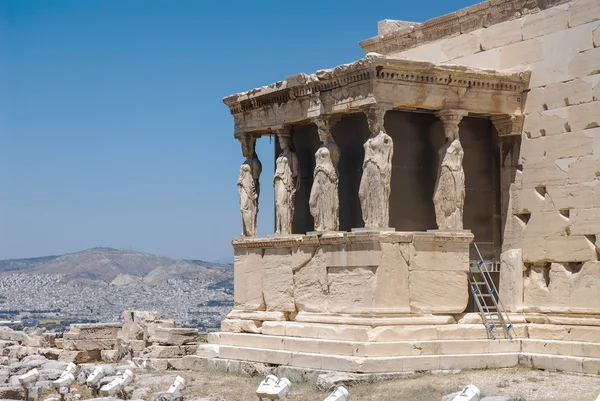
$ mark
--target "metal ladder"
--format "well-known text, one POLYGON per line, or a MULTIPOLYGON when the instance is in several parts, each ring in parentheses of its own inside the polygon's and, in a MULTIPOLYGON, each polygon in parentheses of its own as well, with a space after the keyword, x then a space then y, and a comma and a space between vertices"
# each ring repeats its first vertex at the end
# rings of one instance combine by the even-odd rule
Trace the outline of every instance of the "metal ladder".
POLYGON ((516 337, 516 333, 508 315, 499 297, 498 292, 486 264, 476 243, 473 243, 479 257, 477 264, 478 271, 475 272, 470 269, 469 274, 469 280, 473 296, 487 331, 488 338, 493 339, 497 339, 497 334, 494 330, 502 328, 502 334, 503 338, 512 339, 516 337))

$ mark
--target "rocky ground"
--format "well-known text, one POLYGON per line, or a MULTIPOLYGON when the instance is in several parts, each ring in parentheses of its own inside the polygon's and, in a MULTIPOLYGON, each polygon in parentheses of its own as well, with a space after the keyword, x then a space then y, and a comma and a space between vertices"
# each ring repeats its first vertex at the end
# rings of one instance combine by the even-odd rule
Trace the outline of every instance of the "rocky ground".
MULTIPOLYGON (((357 381, 354 375, 336 374, 293 384, 289 401, 312 401, 325 399, 332 388, 339 384, 347 385, 352 400, 438 401, 445 395, 454 392, 471 383, 479 387, 484 395, 508 395, 515 399, 544 401, 557 400, 583 401, 592 400, 600 393, 600 376, 579 375, 518 368, 509 369, 458 371, 448 372, 408 374, 394 379, 367 382, 357 381)), ((129 368, 137 374, 134 383, 126 389, 132 400, 156 400, 156 393, 166 391, 178 375, 186 379, 187 384, 183 394, 186 400, 205 401, 233 401, 254 399, 254 392, 263 376, 249 374, 237 375, 210 370, 204 372, 176 371, 155 372, 150 369, 132 366, 128 361, 117 365, 102 365, 114 374, 129 368)), ((57 379, 66 366, 64 362, 48 360, 40 355, 26 357, 20 362, 13 363, 0 369, 0 381, 6 383, 0 389, 0 398, 11 399, 22 399, 23 392, 18 385, 17 376, 35 368, 39 369, 41 378, 32 391, 39 399, 49 401, 60 395, 51 387, 51 380, 57 379)), ((85 377, 90 374, 96 365, 80 365, 77 376, 78 383, 74 385, 69 400, 92 398, 91 391, 85 387, 85 377)))

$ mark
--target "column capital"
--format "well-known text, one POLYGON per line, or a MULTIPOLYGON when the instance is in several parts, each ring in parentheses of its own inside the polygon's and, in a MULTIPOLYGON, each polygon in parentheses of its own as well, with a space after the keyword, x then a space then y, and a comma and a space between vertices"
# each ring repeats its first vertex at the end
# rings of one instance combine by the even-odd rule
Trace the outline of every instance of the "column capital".
POLYGON ((338 114, 323 114, 312 118, 311 121, 320 129, 326 129, 330 130, 338 121, 340 121, 342 116, 338 114))
POLYGON ((521 135, 524 121, 524 115, 511 115, 507 114, 505 115, 493 116, 492 115, 490 119, 497 131, 500 137, 521 135))
POLYGON ((459 138, 459 131, 458 126, 464 116, 468 115, 468 111, 460 109, 445 109, 439 111, 435 113, 435 116, 439 118, 442 122, 444 126, 446 138, 450 140, 459 138))
POLYGON ((359 109, 366 115, 370 131, 374 135, 375 135, 384 128, 384 121, 385 113, 393 108, 392 106, 387 104, 380 103, 367 104, 369 105, 360 106, 359 109))
POLYGON ((275 126, 271 127, 271 129, 275 134, 278 137, 286 137, 290 138, 291 136, 291 126, 289 125, 277 125, 279 126, 275 126))

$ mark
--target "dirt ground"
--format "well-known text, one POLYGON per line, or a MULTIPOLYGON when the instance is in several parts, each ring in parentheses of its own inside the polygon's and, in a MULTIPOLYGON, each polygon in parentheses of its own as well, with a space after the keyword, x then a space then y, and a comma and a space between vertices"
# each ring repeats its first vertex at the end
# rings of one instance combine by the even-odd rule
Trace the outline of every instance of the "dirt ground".
MULTIPOLYGON (((580 375, 518 368, 491 370, 471 370, 441 374, 421 374, 399 379, 363 384, 349 388, 350 400, 355 401, 363 400, 426 401, 439 401, 443 395, 458 391, 468 384, 474 384, 486 395, 506 395, 522 397, 526 400, 547 401, 553 400, 586 401, 594 401, 600 393, 600 375, 580 375)), ((147 393, 148 399, 151 392, 166 391, 176 376, 180 375, 186 379, 187 387, 184 392, 184 400, 189 401, 219 401, 256 400, 255 391, 262 377, 241 376, 216 372, 181 372, 169 371, 139 375, 134 386, 147 393)), ((294 383, 288 401, 317 401, 324 400, 328 394, 317 390, 314 382, 310 383, 294 383)))

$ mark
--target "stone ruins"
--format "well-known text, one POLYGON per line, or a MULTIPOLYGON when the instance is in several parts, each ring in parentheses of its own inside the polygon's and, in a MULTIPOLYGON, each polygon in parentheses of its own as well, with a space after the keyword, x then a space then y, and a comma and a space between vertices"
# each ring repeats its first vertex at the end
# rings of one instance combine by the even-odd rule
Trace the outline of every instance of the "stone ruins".
POLYGON ((275 83, 224 98, 234 119, 234 137, 242 143, 244 161, 239 179, 242 236, 231 241, 235 252, 235 306, 221 326, 198 351, 203 357, 226 361, 239 360, 311 369, 369 373, 527 365, 596 374, 600 369, 600 4, 597 0, 490 0, 423 23, 381 20, 378 35, 360 43, 366 55, 355 62, 307 74, 295 74, 275 83), (256 139, 275 136, 274 190, 276 222, 273 235, 258 237, 256 231, 261 165, 254 150, 256 139), (483 294, 476 275, 483 264, 491 281, 483 294), (492 334, 502 324, 500 335, 492 334))

